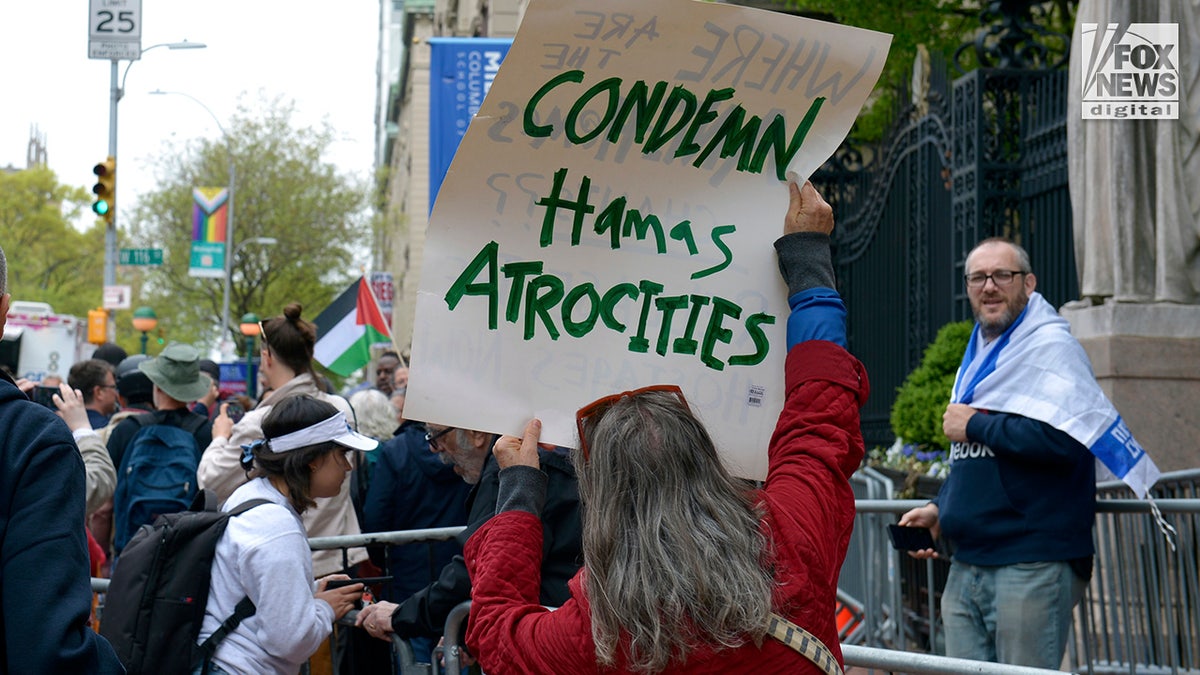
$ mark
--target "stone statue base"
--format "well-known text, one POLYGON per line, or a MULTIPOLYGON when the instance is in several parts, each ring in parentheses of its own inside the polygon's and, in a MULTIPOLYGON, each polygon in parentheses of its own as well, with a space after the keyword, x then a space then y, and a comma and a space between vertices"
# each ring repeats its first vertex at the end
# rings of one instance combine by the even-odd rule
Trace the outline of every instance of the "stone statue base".
POLYGON ((1084 303, 1069 303, 1060 310, 1089 356, 1098 382, 1140 442, 1163 472, 1200 468, 1200 305, 1118 303, 1110 300, 1101 305, 1088 306, 1084 303))

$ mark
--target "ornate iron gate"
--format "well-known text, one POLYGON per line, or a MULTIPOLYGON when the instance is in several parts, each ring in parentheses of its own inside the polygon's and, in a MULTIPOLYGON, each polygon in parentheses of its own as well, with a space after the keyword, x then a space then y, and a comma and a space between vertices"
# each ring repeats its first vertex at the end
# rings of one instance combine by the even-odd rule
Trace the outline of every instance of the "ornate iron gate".
POLYGON ((1062 69, 980 68, 949 83, 944 65, 933 64, 924 94, 903 96, 884 141, 867 149, 846 145, 812 177, 833 206, 837 220, 834 260, 839 286, 848 303, 850 349, 865 363, 872 381, 872 396, 862 414, 863 432, 868 445, 888 445, 893 439, 888 416, 897 390, 943 324, 972 317, 962 280, 965 257, 977 242, 989 236, 1009 236, 1029 250, 1040 291, 1055 307, 1078 297, 1067 174, 1067 72, 1062 69))

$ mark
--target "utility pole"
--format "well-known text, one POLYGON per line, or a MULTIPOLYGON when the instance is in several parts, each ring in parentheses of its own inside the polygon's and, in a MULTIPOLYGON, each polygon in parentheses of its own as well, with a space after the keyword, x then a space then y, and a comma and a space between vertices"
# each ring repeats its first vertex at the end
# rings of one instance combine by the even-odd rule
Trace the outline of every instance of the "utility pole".
MULTIPOLYGON (((114 12, 101 0, 91 0, 89 43, 89 58, 110 60, 110 108, 108 154, 116 162, 118 155, 118 114, 119 102, 123 96, 125 80, 132 65, 151 49, 164 46, 171 50, 182 49, 199 49, 207 47, 204 43, 179 42, 158 44, 142 49, 140 38, 140 23, 141 7, 140 0, 129 3, 125 11, 114 12), (128 60, 124 73, 119 75, 119 60, 128 60)), ((104 287, 115 286, 118 254, 116 199, 115 194, 106 217, 103 281, 104 287)), ((116 341, 115 321, 108 320, 108 341, 116 341)))
MULTIPOLYGON (((103 282, 105 287, 116 285, 117 237, 117 214, 115 200, 110 206, 110 211, 106 220, 104 265, 103 282)), ((118 78, 118 59, 111 59, 110 111, 108 153, 115 160, 117 156, 118 107, 121 96, 120 82, 118 78)), ((108 341, 115 342, 116 336, 116 324, 110 317, 108 323, 108 341)))

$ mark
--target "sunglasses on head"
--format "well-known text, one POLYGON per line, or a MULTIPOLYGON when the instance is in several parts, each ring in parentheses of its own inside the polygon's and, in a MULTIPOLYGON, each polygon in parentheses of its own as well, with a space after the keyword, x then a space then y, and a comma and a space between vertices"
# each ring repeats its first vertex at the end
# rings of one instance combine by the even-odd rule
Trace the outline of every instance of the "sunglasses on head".
POLYGON ((684 408, 690 410, 686 400, 680 388, 676 385, 661 384, 649 386, 604 397, 590 403, 578 410, 576 417, 580 448, 585 462, 590 459, 590 453, 587 445, 585 432, 591 428, 612 406, 624 398, 651 392, 660 392, 672 394, 677 397, 684 408))

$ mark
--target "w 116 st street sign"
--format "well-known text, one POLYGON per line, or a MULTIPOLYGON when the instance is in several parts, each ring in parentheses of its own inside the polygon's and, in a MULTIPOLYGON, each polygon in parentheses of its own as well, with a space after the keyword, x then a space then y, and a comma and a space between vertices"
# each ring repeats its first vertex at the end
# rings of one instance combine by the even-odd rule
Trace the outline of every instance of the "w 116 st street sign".
POLYGON ((163 260, 163 249, 148 248, 144 249, 119 249, 119 265, 154 266, 162 265, 163 260))

